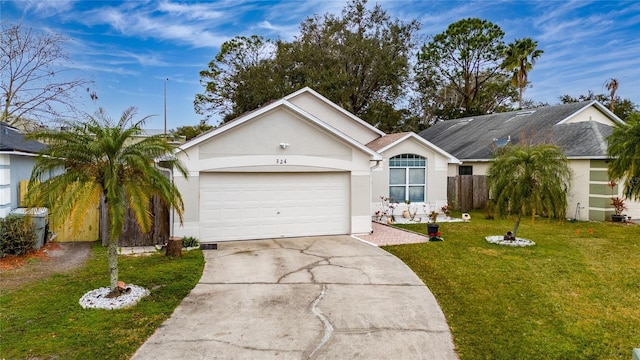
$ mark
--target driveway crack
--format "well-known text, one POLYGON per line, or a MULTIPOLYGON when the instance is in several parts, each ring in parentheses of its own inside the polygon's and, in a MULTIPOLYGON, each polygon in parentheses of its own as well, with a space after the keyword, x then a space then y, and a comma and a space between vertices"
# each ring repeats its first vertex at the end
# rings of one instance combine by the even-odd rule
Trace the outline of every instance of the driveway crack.
POLYGON ((289 272, 280 276, 276 282, 276 283, 280 283, 287 277, 291 275, 302 271, 306 271, 310 276, 311 277, 311 281, 310 282, 314 284, 316 283, 315 275, 313 274, 312 269, 319 265, 324 265, 326 264, 321 264, 327 260, 319 260, 317 261, 309 264, 289 272))
POLYGON ((323 325, 324 329, 324 333, 322 338, 308 356, 307 358, 311 360, 317 351, 318 351, 328 342, 332 335, 334 330, 333 326, 329 320, 322 312, 318 307, 319 302, 323 299, 327 288, 326 284, 323 284, 322 289, 320 293, 313 302, 311 308, 312 312, 315 316, 319 318, 323 325))

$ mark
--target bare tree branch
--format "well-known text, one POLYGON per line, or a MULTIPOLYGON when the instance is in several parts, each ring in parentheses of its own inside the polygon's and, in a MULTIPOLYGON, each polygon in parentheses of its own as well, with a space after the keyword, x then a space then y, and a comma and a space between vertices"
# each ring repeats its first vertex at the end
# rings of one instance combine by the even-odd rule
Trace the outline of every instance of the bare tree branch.
MULTIPOLYGON (((92 81, 64 76, 71 70, 65 67, 69 59, 63 47, 65 39, 59 34, 40 34, 35 32, 30 28, 24 28, 19 24, 2 28, 0 43, 0 69, 1 73, 0 84, 0 121, 13 125, 26 121, 48 122, 62 116, 64 111, 72 111, 76 109, 75 105, 79 98, 76 90, 86 88, 92 81)), ((95 93, 90 93, 91 99, 94 100, 95 93)))

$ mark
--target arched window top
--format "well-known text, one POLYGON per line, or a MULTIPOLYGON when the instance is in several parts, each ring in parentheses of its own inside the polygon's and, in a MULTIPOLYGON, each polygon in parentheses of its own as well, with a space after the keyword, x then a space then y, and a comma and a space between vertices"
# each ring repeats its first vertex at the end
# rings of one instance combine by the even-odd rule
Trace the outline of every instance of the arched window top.
POLYGON ((424 202, 426 194, 426 171, 427 159, 421 156, 414 154, 400 154, 389 159, 389 195, 398 201, 424 202))
POLYGON ((402 154, 393 157, 389 159, 389 167, 426 167, 426 158, 419 155, 413 154, 402 154))

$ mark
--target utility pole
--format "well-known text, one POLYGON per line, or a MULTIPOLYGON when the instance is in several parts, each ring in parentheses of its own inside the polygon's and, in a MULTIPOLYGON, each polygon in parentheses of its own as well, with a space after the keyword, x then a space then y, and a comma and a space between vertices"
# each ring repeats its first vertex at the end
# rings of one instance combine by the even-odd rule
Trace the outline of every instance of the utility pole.
POLYGON ((167 116, 166 97, 166 85, 169 78, 166 78, 164 82, 164 136, 166 140, 167 130, 167 116))

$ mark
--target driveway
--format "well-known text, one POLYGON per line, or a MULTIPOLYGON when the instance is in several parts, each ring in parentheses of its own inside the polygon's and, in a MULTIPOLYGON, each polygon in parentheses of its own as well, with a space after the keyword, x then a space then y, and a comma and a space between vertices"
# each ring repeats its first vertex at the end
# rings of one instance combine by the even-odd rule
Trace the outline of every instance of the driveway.
POLYGON ((376 247, 348 236, 333 236, 218 243, 218 250, 204 250, 206 264, 201 280, 169 318, 134 354, 133 359, 405 359, 457 359, 449 329, 443 314, 431 292, 407 266, 394 256, 376 247))

